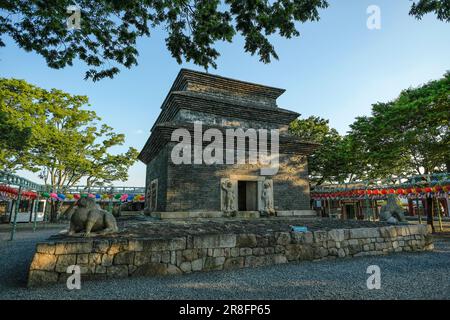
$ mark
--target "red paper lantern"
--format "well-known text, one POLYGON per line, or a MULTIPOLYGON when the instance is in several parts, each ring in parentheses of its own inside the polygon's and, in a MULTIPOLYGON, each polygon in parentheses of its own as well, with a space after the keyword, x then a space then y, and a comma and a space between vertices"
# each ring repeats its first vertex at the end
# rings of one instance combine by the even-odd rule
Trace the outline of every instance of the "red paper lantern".
POLYGON ((416 188, 415 189, 415 193, 421 193, 422 192, 422 188, 418 187, 416 188))
POLYGON ((396 193, 400 195, 404 193, 404 190, 400 188, 396 190, 396 193))
POLYGON ((426 187, 425 190, 426 193, 430 193, 433 192, 432 188, 430 187, 426 187))
POLYGON ((381 194, 385 195, 389 192, 385 189, 383 189, 382 191, 381 189, 381 194))

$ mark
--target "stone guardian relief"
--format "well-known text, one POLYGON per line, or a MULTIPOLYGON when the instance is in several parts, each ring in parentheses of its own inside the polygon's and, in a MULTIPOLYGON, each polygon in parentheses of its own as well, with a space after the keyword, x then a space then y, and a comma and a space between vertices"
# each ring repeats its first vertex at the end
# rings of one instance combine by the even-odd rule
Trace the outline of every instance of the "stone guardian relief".
POLYGON ((235 216, 237 212, 237 196, 236 183, 229 179, 222 179, 221 184, 222 195, 221 198, 222 203, 221 204, 221 208, 224 213, 225 217, 235 216))
POLYGON ((276 212, 274 206, 273 184, 273 180, 265 180, 263 184, 262 193, 261 191, 262 208, 261 212, 263 215, 270 216, 275 216, 276 212))

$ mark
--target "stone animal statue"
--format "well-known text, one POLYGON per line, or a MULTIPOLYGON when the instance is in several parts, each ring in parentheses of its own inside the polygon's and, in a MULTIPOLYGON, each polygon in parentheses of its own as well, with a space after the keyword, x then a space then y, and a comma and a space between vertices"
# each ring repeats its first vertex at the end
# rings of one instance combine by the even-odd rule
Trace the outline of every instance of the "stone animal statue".
POLYGON ((404 222, 406 221, 403 208, 397 204, 396 197, 393 195, 389 195, 387 199, 387 204, 381 208, 380 215, 380 220, 382 221, 386 221, 390 223, 395 224, 399 222, 404 222))
POLYGON ((110 213, 101 209, 96 203, 94 199, 88 198, 83 198, 77 201, 77 207, 71 217, 68 235, 79 235, 87 237, 95 235, 101 235, 118 232, 117 222, 114 216, 110 213))

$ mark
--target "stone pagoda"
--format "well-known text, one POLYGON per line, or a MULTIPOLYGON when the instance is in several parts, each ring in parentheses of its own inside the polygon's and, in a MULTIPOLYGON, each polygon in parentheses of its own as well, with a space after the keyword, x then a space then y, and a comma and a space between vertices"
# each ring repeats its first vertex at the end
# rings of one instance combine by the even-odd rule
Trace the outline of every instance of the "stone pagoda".
POLYGON ((196 71, 181 69, 161 107, 161 112, 151 130, 151 134, 138 157, 146 166, 146 213, 159 218, 179 218, 249 217, 272 216, 311 216, 307 158, 317 147, 316 143, 302 141, 288 133, 289 124, 298 117, 298 113, 277 107, 276 100, 285 90, 196 71), (258 147, 258 156, 262 146, 267 146, 266 160, 270 158, 270 163, 251 161, 251 153, 258 147), (236 160, 239 152, 246 157, 244 162, 236 160), (213 156, 214 161, 201 158, 206 153, 213 156), (236 135, 232 139, 225 142, 233 131, 236 135), (230 162, 229 154, 236 161, 230 162), (211 152, 213 143, 216 148, 211 152))

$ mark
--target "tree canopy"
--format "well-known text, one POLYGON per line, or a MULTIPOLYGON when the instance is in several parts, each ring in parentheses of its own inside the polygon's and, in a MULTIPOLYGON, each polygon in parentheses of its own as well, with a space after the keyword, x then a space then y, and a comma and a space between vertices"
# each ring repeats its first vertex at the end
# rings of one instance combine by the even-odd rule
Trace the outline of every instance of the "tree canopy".
POLYGON ((362 154, 365 160, 366 172, 372 177, 381 177, 390 175, 419 174, 426 174, 437 172, 450 171, 450 73, 446 73, 442 79, 431 81, 417 88, 410 88, 402 91, 398 98, 393 101, 385 103, 377 103, 372 106, 372 116, 358 117, 352 125, 349 135, 354 141, 358 141, 364 150, 362 154))
MULTIPOLYGON (((113 78, 120 70, 120 66, 130 68, 138 64, 137 38, 150 37, 152 29, 163 28, 167 34, 165 40, 167 48, 172 56, 177 62, 190 61, 205 68, 216 67, 216 60, 220 54, 214 46, 219 41, 231 42, 236 34, 240 34, 245 40, 244 50, 252 55, 256 54, 263 63, 268 63, 273 59, 278 59, 277 51, 269 39, 271 35, 278 34, 282 37, 289 38, 300 35, 298 23, 319 20, 319 10, 327 8, 329 4, 327 0, 277 0, 273 1, 257 0, 248 1, 228 0, 126 0, 80 0, 76 1, 81 13, 81 29, 69 31, 66 27, 66 19, 70 16, 66 8, 74 3, 70 0, 2 0, 0 4, 0 47, 5 45, 4 36, 9 35, 17 45, 27 51, 32 51, 44 57, 48 66, 57 69, 72 65, 78 58, 89 67, 85 74, 86 79, 98 80, 107 77, 113 78)), ((428 13, 435 13, 438 19, 449 22, 450 18, 450 5, 448 0, 418 0, 413 2, 410 14, 419 19, 428 13)))
POLYGON ((328 120, 322 119, 317 117, 301 118, 291 123, 290 131, 301 138, 320 143, 320 148, 309 158, 309 174, 313 184, 351 182, 355 180, 363 180, 388 177, 394 175, 427 174, 441 172, 450 172, 450 73, 446 73, 442 79, 431 81, 419 87, 403 90, 395 100, 384 103, 378 102, 372 106, 372 114, 368 116, 357 117, 354 123, 350 125, 351 130, 342 137, 335 129, 330 128, 328 120))
POLYGON ((114 133, 112 128, 104 124, 99 123, 100 119, 94 111, 82 109, 89 103, 86 96, 71 95, 60 90, 53 89, 48 91, 30 84, 23 80, 0 78, 0 106, 2 141, 0 148, 0 169, 6 169, 12 171, 19 169, 26 169, 39 173, 45 184, 49 185, 54 192, 61 191, 80 182, 83 178, 87 179, 88 187, 98 183, 107 183, 117 180, 125 181, 128 177, 128 169, 136 160, 138 151, 130 147, 126 153, 112 155, 109 151, 111 147, 123 145, 125 138, 123 134, 114 133))

